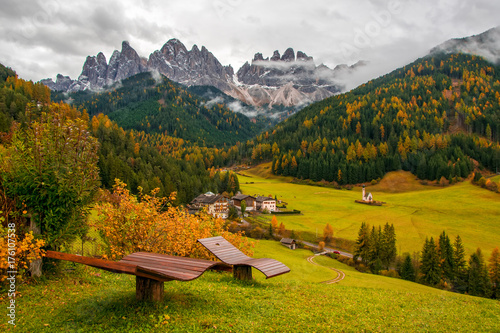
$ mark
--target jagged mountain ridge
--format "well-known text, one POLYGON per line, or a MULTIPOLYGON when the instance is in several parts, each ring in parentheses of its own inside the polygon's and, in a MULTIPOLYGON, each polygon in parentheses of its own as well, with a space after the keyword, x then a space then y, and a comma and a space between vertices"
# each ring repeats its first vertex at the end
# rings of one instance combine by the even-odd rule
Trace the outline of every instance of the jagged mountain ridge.
POLYGON ((293 48, 288 48, 282 56, 276 49, 271 58, 264 59, 262 53, 256 53, 251 63, 246 62, 236 73, 237 81, 232 90, 225 93, 243 101, 248 104, 260 106, 281 104, 287 106, 306 104, 323 99, 341 91, 343 87, 335 78, 339 72, 350 68, 346 66, 339 66, 333 70, 322 64, 318 66, 315 65, 313 58, 300 51, 295 55, 293 48))
POLYGON ((122 42, 122 52, 115 50, 107 64, 105 55, 101 52, 96 56, 88 56, 85 62, 81 73, 77 80, 73 80, 68 76, 58 75, 55 83, 52 79, 45 79, 40 81, 52 90, 57 91, 75 92, 85 90, 100 91, 105 87, 122 80, 137 74, 148 71, 147 60, 140 57, 127 41, 122 42))
POLYGON ((246 63, 235 73, 231 66, 223 66, 216 57, 203 46, 200 50, 195 44, 190 51, 177 39, 170 39, 162 48, 151 53, 148 59, 140 57, 127 41, 123 41, 121 51, 114 50, 108 64, 103 53, 87 57, 80 75, 77 80, 58 74, 55 82, 51 79, 40 80, 51 89, 56 91, 75 92, 85 90, 100 91, 113 84, 133 75, 148 71, 157 72, 176 82, 189 86, 214 86, 227 94, 248 104, 260 107, 276 105, 291 106, 306 104, 326 98, 340 91, 342 86, 335 81, 335 76, 339 71, 352 70, 353 67, 339 66, 333 71, 324 65, 315 66, 313 58, 298 50, 296 57, 294 50, 289 47, 281 57, 279 51, 275 51, 271 59, 264 59, 261 53, 257 53, 251 63, 246 63))

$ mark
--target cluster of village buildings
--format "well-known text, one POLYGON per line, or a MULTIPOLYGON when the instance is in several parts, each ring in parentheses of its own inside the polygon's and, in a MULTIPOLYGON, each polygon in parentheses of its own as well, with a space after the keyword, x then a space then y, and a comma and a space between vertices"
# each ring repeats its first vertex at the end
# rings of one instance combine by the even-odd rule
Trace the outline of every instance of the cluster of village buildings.
MULTIPOLYGON (((234 206, 237 210, 242 211, 242 203, 245 202, 245 211, 276 212, 280 210, 277 207, 277 200, 270 197, 254 195, 254 196, 242 194, 240 193, 230 198, 220 194, 215 194, 210 192, 197 196, 187 207, 190 213, 195 213, 203 209, 209 214, 215 217, 224 219, 228 218, 230 206, 234 206)), ((282 238, 280 242, 282 245, 292 250, 296 249, 297 245, 296 240, 289 238, 282 238)))
POLYGON ((277 201, 271 197, 261 196, 254 196, 242 194, 238 194, 230 198, 220 194, 215 194, 211 192, 207 192, 196 197, 187 207, 191 213, 204 209, 209 214, 217 218, 221 218, 225 219, 228 218, 230 206, 233 206, 240 211, 242 210, 242 202, 244 202, 245 210, 247 212, 253 211, 270 212, 274 212, 278 211, 277 206, 277 201))

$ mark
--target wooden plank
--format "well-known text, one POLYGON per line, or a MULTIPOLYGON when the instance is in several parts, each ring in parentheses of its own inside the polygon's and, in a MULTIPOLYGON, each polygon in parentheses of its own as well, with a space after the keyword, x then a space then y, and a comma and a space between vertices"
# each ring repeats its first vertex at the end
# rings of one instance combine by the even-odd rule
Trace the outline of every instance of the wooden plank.
POLYGON ((137 271, 139 274, 152 276, 152 280, 153 279, 161 281, 167 281, 174 280, 187 281, 192 280, 194 276, 198 277, 200 274, 197 276, 191 272, 177 272, 170 270, 166 270, 162 271, 155 269, 151 269, 147 267, 138 266, 137 271))
POLYGON ((223 270, 227 271, 231 269, 229 265, 219 262, 211 261, 207 260, 172 256, 168 255, 143 252, 138 252, 129 255, 122 259, 124 262, 135 263, 138 267, 138 271, 142 273, 156 274, 156 279, 174 279, 184 281, 188 281, 196 278, 202 275, 207 270, 211 268, 218 270, 223 270))
POLYGON ((262 272, 268 278, 287 273, 291 270, 286 265, 276 260, 268 258, 252 258, 247 256, 221 236, 220 236, 210 238, 200 239, 197 241, 214 254, 217 258, 226 263, 234 265, 233 271, 242 270, 243 273, 234 273, 235 277, 240 276, 243 278, 249 274, 243 271, 246 269, 236 267, 250 266, 255 268, 262 272))
POLYGON ((123 273, 135 275, 136 271, 136 265, 128 263, 118 262, 100 259, 70 254, 53 251, 47 250, 45 256, 45 257, 62 260, 70 261, 87 265, 117 273, 123 273))
POLYGON ((207 260, 183 257, 180 257, 168 255, 163 255, 144 252, 137 252, 131 254, 127 256, 122 259, 124 261, 132 261, 136 262, 147 261, 163 262, 174 263, 183 263, 187 265, 199 266, 202 267, 206 265, 210 265, 215 262, 207 260))
POLYGON ((182 269, 198 271, 204 271, 215 266, 217 268, 225 270, 230 267, 226 264, 219 262, 201 259, 197 259, 164 255, 157 255, 152 256, 150 253, 140 252, 129 255, 122 259, 125 262, 133 263, 142 266, 155 267, 160 269, 165 268, 165 266, 182 269))
POLYGON ((139 266, 143 266, 154 267, 161 269, 167 267, 184 269, 191 270, 199 271, 203 271, 212 266, 216 264, 215 261, 209 264, 205 264, 201 265, 199 263, 179 262, 165 261, 143 260, 138 261, 128 261, 126 262, 134 263, 139 266))

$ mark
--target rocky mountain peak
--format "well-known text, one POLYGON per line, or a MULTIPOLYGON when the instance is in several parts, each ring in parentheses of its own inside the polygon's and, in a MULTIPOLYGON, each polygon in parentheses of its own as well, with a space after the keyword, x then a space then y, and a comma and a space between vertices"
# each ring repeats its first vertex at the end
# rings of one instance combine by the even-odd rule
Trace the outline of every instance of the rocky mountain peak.
POLYGON ((104 54, 100 52, 97 57, 93 56, 88 56, 84 64, 81 75, 79 76, 78 81, 82 82, 86 86, 88 86, 94 89, 99 89, 103 88, 106 84, 107 70, 108 66, 104 54))
POLYGON ((188 52, 184 44, 177 39, 171 39, 165 43, 161 49, 161 53, 162 53, 166 56, 171 57, 175 57, 179 55, 180 54, 187 54, 188 52))
POLYGON ((99 52, 97 56, 97 60, 98 64, 105 64, 107 63, 105 55, 101 52, 99 52))
POLYGON ((194 53, 199 53, 200 51, 197 45, 195 43, 192 47, 191 51, 189 52, 194 53))
POLYGON ((285 52, 281 58, 282 61, 291 62, 295 61, 295 54, 293 49, 292 48, 288 48, 285 52))
POLYGON ((41 80, 40 82, 45 85, 50 89, 54 91, 68 91, 71 86, 74 82, 69 76, 64 76, 61 74, 57 74, 56 78, 56 82, 55 82, 50 78, 41 80))
POLYGON ((297 51, 296 60, 299 61, 313 61, 313 57, 309 56, 307 56, 304 52, 300 51, 297 51))
POLYGON ((281 58, 280 54, 278 50, 275 50, 273 53, 273 55, 270 60, 273 61, 279 61, 281 58))
POLYGON ((263 61, 264 59, 262 53, 256 53, 254 56, 253 60, 252 61, 252 62, 259 61, 263 61))

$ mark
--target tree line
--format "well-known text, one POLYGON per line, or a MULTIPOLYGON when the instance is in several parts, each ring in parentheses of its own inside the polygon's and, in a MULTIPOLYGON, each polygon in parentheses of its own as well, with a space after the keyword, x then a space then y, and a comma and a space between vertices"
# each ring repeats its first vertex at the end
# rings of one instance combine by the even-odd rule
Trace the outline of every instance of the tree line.
POLYGON ((498 247, 493 250, 487 263, 480 248, 470 255, 467 261, 464 245, 459 234, 452 242, 444 230, 437 240, 426 238, 418 261, 413 260, 410 254, 406 255, 400 269, 400 274, 403 279, 414 281, 435 287, 475 296, 488 297, 500 299, 500 255, 498 247))
POLYGON ((493 250, 487 264, 480 247, 466 259, 466 252, 461 238, 458 234, 452 242, 444 230, 435 241, 434 237, 426 238, 421 252, 412 254, 407 253, 401 256, 397 256, 395 231, 393 225, 386 224, 382 227, 370 227, 367 223, 363 222, 360 227, 354 248, 352 264, 360 271, 369 271, 375 274, 383 274, 455 292, 489 298, 500 299, 500 252, 498 247, 493 250))
POLYGON ((378 229, 374 226, 370 227, 367 223, 363 222, 359 230, 357 239, 355 244, 355 248, 353 258, 355 262, 359 259, 364 267, 358 267, 363 270, 367 266, 372 273, 377 274, 384 269, 389 270, 397 255, 396 242, 396 236, 394 226, 387 223, 383 226, 378 226, 378 229))

